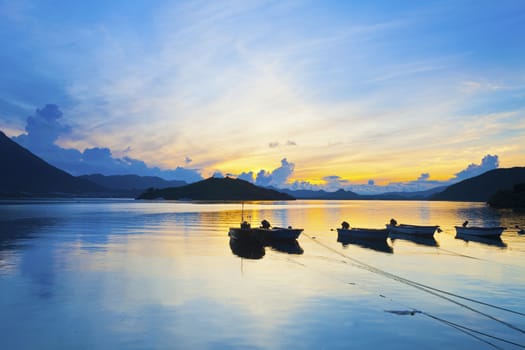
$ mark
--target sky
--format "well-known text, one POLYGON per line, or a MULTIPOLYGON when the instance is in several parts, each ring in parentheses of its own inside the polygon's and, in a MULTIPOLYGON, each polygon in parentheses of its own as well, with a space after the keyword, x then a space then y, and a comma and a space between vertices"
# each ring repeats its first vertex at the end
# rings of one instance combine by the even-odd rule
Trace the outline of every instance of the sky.
POLYGON ((0 0, 0 67, 0 130, 55 166, 77 175, 90 173, 154 175, 193 182, 210 176, 230 174, 262 185, 332 190, 343 188, 362 193, 425 189, 458 181, 498 167, 524 166, 525 146, 525 4, 522 0, 482 1, 240 1, 12 1, 0 0))

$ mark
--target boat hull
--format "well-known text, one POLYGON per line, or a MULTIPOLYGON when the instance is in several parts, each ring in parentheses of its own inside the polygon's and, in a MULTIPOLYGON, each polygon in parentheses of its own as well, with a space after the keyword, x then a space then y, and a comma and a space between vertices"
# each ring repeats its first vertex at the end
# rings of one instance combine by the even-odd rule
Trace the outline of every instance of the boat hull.
POLYGON ((228 234, 232 239, 250 241, 257 241, 261 242, 264 239, 262 235, 258 232, 251 228, 237 228, 231 227, 229 230, 228 234))
POLYGON ((455 226, 457 236, 458 234, 463 236, 468 235, 488 237, 499 237, 506 228, 504 227, 471 227, 455 226))
POLYGON ((413 235, 422 236, 433 236, 435 232, 439 227, 438 225, 430 226, 412 225, 402 224, 396 225, 386 224, 386 227, 390 233, 399 234, 413 235))
POLYGON ((233 228, 233 227, 229 229, 229 236, 234 239, 251 240, 263 241, 272 240, 295 240, 299 237, 303 230, 304 229, 300 229, 280 228, 276 227, 267 229, 263 228, 233 228))
POLYGON ((299 237, 303 230, 304 229, 296 229, 284 228, 274 227, 269 229, 259 228, 255 229, 267 240, 295 240, 299 237))
POLYGON ((388 229, 380 229, 358 228, 354 228, 346 229, 338 228, 337 231, 339 237, 350 237, 364 239, 385 240, 388 236, 388 229))

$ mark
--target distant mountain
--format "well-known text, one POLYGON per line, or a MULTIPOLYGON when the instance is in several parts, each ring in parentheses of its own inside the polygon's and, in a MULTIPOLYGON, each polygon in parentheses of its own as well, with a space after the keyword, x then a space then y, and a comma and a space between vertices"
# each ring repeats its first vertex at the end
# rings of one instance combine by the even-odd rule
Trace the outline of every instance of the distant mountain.
POLYGON ((394 200, 424 200, 428 199, 432 196, 445 190, 448 186, 440 186, 431 189, 422 191, 406 192, 388 192, 380 194, 362 196, 368 199, 394 200))
POLYGON ((332 200, 422 200, 427 199, 434 194, 443 191, 447 186, 441 186, 426 191, 408 192, 390 192, 372 195, 361 195, 354 192, 341 189, 334 192, 329 192, 322 190, 300 190, 280 189, 272 188, 274 189, 288 194, 298 199, 309 199, 332 200))
POLYGON ((498 208, 525 208, 525 183, 521 183, 514 186, 513 190, 500 191, 495 194, 488 200, 488 204, 493 207, 498 208))
POLYGON ((495 169, 475 177, 467 179, 450 186, 442 192, 438 193, 431 197, 432 200, 457 201, 472 201, 487 202, 491 196, 495 194, 499 191, 511 190, 514 185, 525 182, 525 167, 515 167, 511 168, 507 168, 495 169))
POLYGON ((79 178, 87 180, 104 187, 115 190, 134 191, 139 191, 135 194, 137 195, 149 188, 159 188, 178 187, 188 184, 184 181, 172 180, 171 181, 165 180, 159 177, 151 176, 125 175, 110 175, 110 176, 99 174, 93 174, 91 175, 84 175, 77 177, 79 178))
POLYGON ((106 192, 105 188, 84 179, 79 179, 49 164, 29 151, 7 137, 4 133, 0 131, 0 163, 2 166, 0 173, 0 196, 8 197, 12 196, 59 195, 85 195, 106 192))
POLYGON ((329 192, 322 190, 297 190, 283 189, 271 188, 271 189, 285 193, 289 195, 298 199, 322 199, 326 200, 349 199, 360 199, 359 195, 353 192, 341 189, 335 192, 329 192))
POLYGON ((183 199, 194 200, 293 200, 294 198, 290 195, 273 190, 259 187, 249 182, 240 179, 224 178, 216 178, 212 177, 204 180, 187 185, 179 187, 160 189, 150 189, 140 195, 137 199, 157 199, 161 198, 169 200, 179 200, 183 199))

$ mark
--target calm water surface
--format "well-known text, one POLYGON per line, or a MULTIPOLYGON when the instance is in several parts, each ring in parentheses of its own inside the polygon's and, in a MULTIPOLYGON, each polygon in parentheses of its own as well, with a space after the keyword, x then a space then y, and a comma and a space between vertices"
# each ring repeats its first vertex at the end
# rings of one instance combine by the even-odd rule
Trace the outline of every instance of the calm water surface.
POLYGON ((485 349, 518 349, 525 346, 525 236, 518 235, 516 226, 525 227, 525 213, 492 210, 480 203, 377 201, 306 201, 244 204, 244 214, 255 226, 264 218, 276 226, 291 225, 306 229, 296 243, 254 247, 230 243, 227 227, 239 225, 241 215, 241 204, 201 204, 120 200, 87 200, 49 201, 0 202, 0 349, 236 349, 342 349, 355 348, 418 349, 468 348, 485 349), (429 240, 411 240, 404 236, 374 245, 363 242, 338 243, 335 229, 344 219, 356 227, 383 227, 393 216, 400 223, 440 225, 443 231, 429 240), (472 225, 502 225, 508 227, 499 240, 469 241, 455 238, 454 226, 468 219, 472 225), (479 304, 459 297, 470 298, 490 305, 479 304))

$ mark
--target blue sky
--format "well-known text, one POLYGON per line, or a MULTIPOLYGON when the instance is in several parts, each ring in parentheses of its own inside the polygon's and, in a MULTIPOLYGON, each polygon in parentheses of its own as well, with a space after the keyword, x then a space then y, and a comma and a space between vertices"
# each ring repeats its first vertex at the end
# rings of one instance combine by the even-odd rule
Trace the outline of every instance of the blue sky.
POLYGON ((284 1, 91 1, 86 3, 63 1, 0 1, 0 35, 3 45, 0 60, 3 70, 0 82, 0 129, 10 135, 45 159, 76 175, 102 168, 105 173, 133 172, 194 180, 218 172, 229 173, 278 185, 343 187, 371 192, 386 189, 422 189, 457 178, 457 174, 474 164, 482 169, 523 165, 525 125, 525 3, 521 1, 284 1), (26 131, 31 116, 33 134, 26 131), (57 106, 58 111, 45 108, 48 104, 57 106))

